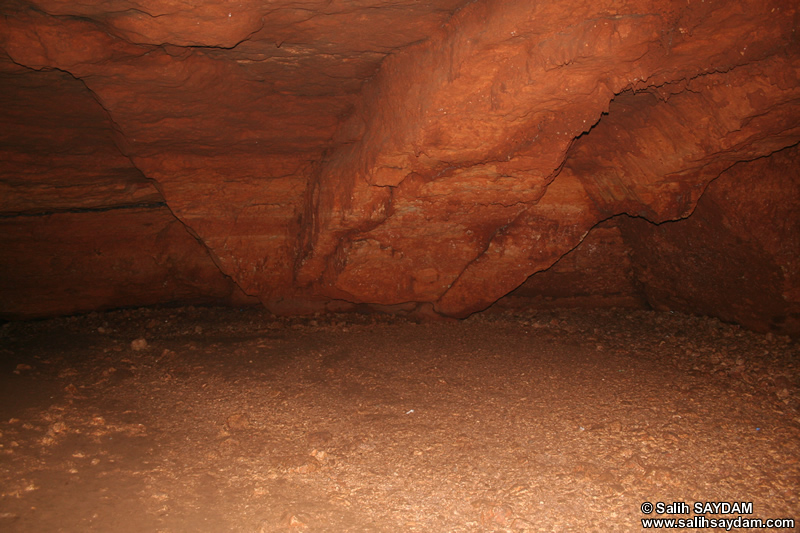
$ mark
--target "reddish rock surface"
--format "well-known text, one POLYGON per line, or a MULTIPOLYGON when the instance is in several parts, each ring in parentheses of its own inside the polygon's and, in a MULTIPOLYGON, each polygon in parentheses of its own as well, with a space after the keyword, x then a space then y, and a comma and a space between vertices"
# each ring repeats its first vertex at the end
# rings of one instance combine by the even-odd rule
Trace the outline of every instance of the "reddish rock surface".
POLYGON ((519 287, 499 300, 494 306, 501 308, 543 309, 572 307, 581 308, 611 307, 634 308, 646 308, 648 304, 642 293, 632 263, 630 246, 623 238, 617 217, 594 226, 578 247, 561 257, 551 268, 532 275, 519 287))
MULTIPOLYGON (((582 274, 568 259, 549 273, 570 271, 588 281, 575 286, 568 275, 549 294, 573 300, 589 294, 691 310, 749 324, 789 329, 799 276, 781 269, 780 276, 752 276, 754 292, 785 300, 780 312, 771 304, 752 312, 725 303, 747 295, 731 284, 728 299, 706 297, 717 289, 693 280, 696 297, 683 296, 641 249, 647 225, 691 217, 706 186, 728 170, 741 162, 763 158, 800 142, 800 53, 797 4, 790 0, 695 2, 665 0, 549 3, 441 0, 414 5, 381 2, 221 3, 25 1, 6 3, 0 23, 0 202, 4 224, 0 313, 13 317, 189 299, 225 299, 240 289, 276 312, 299 312, 361 303, 382 309, 423 309, 458 318, 485 308, 556 262, 581 243, 609 243, 612 256, 629 257, 638 282, 623 290, 631 275, 590 260, 582 274), (103 278, 94 296, 69 302, 33 291, 33 278, 52 276, 45 258, 90 256, 95 246, 112 255, 107 262, 83 263, 58 286, 64 296, 103 278), (597 223, 624 214, 642 218, 635 232, 626 221, 623 245, 609 225, 592 237, 586 236, 597 223), (36 254, 26 254, 33 227, 41 236, 36 254), (152 263, 126 260, 148 255, 162 258, 152 263), (594 271, 604 282, 588 287, 594 271)), ((783 225, 772 237, 781 242, 750 254, 722 234, 695 234, 738 260, 744 272, 760 272, 764 263, 796 269, 799 249, 783 225)), ((781 209, 768 212, 745 202, 720 203, 728 217, 757 220, 771 229, 781 225, 770 212, 797 214, 798 194, 777 194, 781 209)), ((678 247, 672 256, 690 257, 701 241, 688 250, 678 247)), ((662 268, 684 270, 678 259, 662 268)))
POLYGON ((153 183, 122 154, 114 142, 115 132, 107 115, 83 83, 66 73, 52 70, 42 72, 22 69, 0 73, 0 120, 3 126, 0 130, 0 211, 4 216, 29 215, 69 210, 92 209, 105 209, 138 204, 163 204, 163 198, 153 183))
POLYGON ((499 300, 496 305, 503 308, 598 307, 645 307, 714 316, 761 332, 776 331, 800 337, 800 204, 800 147, 794 146, 759 159, 734 165, 709 184, 691 215, 683 219, 656 224, 640 217, 618 216, 594 227, 579 246, 564 256, 549 269, 533 275, 517 289, 499 300))
POLYGON ((170 303, 241 304, 250 301, 233 282, 221 273, 206 250, 170 212, 157 188, 119 150, 113 141, 116 134, 104 112, 79 80, 59 71, 40 72, 20 71, 2 75, 2 122, 6 127, 0 130, 1 175, 0 184, 0 317, 29 318, 121 307, 170 303))
POLYGON ((800 337, 800 204, 800 150, 794 146, 768 157, 735 165, 710 184, 691 216, 685 219, 656 226, 639 219, 622 220, 620 226, 632 250, 634 269, 649 302, 655 308, 711 315, 761 331, 782 331, 800 337))
POLYGON ((3 316, 17 318, 32 318, 58 314, 67 314, 122 307, 173 303, 242 305, 253 304, 232 281, 222 275, 204 249, 171 214, 167 208, 135 208, 0 219, 0 248, 6 256, 0 264, 0 292, 3 296, 3 316), (113 236, 109 235, 109 227, 114 229, 113 236))

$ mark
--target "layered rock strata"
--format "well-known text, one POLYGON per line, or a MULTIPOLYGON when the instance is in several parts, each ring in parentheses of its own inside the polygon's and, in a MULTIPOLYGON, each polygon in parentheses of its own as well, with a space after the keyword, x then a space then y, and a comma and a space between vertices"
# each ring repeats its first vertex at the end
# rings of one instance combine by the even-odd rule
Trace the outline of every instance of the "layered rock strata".
POLYGON ((243 3, 102 2, 76 4, 59 0, 9 2, 0 19, 0 88, 3 92, 0 183, 4 236, 2 314, 20 316, 177 300, 243 301, 245 293, 277 312, 297 312, 360 304, 389 309, 426 307, 443 316, 462 317, 485 308, 574 250, 597 224, 623 215, 638 218, 618 225, 631 270, 630 300, 706 313, 749 324, 789 329, 797 306, 796 244, 790 234, 797 226, 774 219, 752 203, 707 199, 732 220, 763 220, 771 243, 752 253, 753 242, 736 238, 742 231, 706 221, 718 234, 694 230, 691 247, 683 237, 655 237, 648 223, 665 232, 671 221, 691 220, 709 185, 729 171, 740 174, 735 194, 748 198, 746 172, 772 172, 776 187, 774 217, 795 215, 800 201, 792 184, 776 175, 791 173, 797 160, 774 154, 800 142, 800 53, 797 4, 788 0, 600 2, 440 1, 417 5, 361 2, 243 3), (684 264, 696 249, 714 249, 742 264, 739 270, 757 273, 768 263, 771 275, 751 275, 748 289, 707 285, 684 264), (84 300, 76 289, 71 306, 37 294, 35 279, 51 276, 69 253, 76 258, 73 277, 63 277, 64 294, 102 278, 107 288, 84 300), (752 291, 771 297, 772 303, 733 307, 731 300, 752 301, 752 291), (115 259, 85 263, 98 246, 115 259), (684 270, 692 281, 681 285, 667 274, 684 270), (676 251, 654 256, 665 245, 676 251), (137 249, 116 245, 122 238, 137 249))

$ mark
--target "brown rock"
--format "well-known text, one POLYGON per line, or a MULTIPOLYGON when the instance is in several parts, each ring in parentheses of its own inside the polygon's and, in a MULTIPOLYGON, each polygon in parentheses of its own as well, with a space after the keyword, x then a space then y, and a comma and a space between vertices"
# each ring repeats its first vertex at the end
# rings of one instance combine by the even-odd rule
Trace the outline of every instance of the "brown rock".
MULTIPOLYGON (((704 186, 735 158, 763 155, 800 139, 797 108, 792 103, 797 88, 783 74, 794 71, 796 60, 777 57, 727 75, 711 73, 697 61, 699 53, 719 64, 745 65, 740 45, 719 38, 710 11, 694 7, 680 18, 642 17, 633 25, 624 17, 603 20, 588 15, 593 8, 584 3, 560 7, 586 22, 564 27, 548 24, 536 4, 493 6, 477 2, 462 10, 439 34, 385 62, 376 82, 364 96, 354 118, 364 125, 361 140, 340 150, 322 170, 314 191, 317 224, 298 279, 322 279, 321 289, 329 296, 391 304, 411 300, 435 300, 437 311, 460 317, 485 307, 575 247, 596 222, 613 214, 629 212, 659 221, 688 215, 704 186), (657 51, 649 44, 671 24, 686 22, 693 34, 678 32, 657 51), (439 273, 434 284, 420 284, 414 273, 433 268, 439 273), (789 105, 768 119, 762 115, 774 98, 789 105), (633 92, 686 77, 697 79, 641 94, 633 92), (706 114, 709 104, 734 101, 722 115, 706 114), (606 74, 600 79, 585 74, 594 65, 606 74), (706 120, 700 129, 692 116, 706 120), (555 105, 553 94, 564 95, 555 105), (699 36, 710 39, 701 46, 699 36)), ((754 42, 761 58, 782 45, 754 42)), ((772 6, 758 11, 753 21, 773 17, 772 6)), ((773 25, 777 34, 788 35, 792 23, 773 25)), ((739 6, 719 6, 715 17, 739 6)))
POLYGON ((562 257, 550 268, 529 277, 521 286, 496 302, 499 307, 534 307, 538 308, 561 307, 642 307, 645 302, 639 290, 630 257, 630 250, 623 238, 615 218, 594 227, 577 247, 562 257))
POLYGON ((795 146, 775 154, 771 157, 734 165, 709 186, 690 218, 654 227, 640 220, 627 220, 620 226, 633 251, 635 270, 652 307, 712 315, 760 331, 777 330, 800 336, 800 223, 800 207, 785 198, 800 198, 800 150, 795 146))
POLYGON ((499 502, 488 501, 480 500, 471 504, 480 510, 480 524, 486 527, 501 526, 510 526, 514 519, 514 514, 513 510, 509 505, 499 502))
POLYGON ((332 440, 332 436, 331 432, 323 430, 324 431, 317 431, 307 434, 306 438, 307 442, 311 447, 315 448, 324 446, 328 444, 332 440))
POLYGON ((131 342, 131 349, 134 351, 142 351, 148 349, 149 346, 147 340, 144 338, 137 338, 131 342))
POLYGON ((249 417, 246 413, 238 413, 228 417, 226 420, 226 426, 229 430, 234 431, 248 430, 251 426, 251 423, 249 417))
POLYGON ((171 302, 237 304, 259 302, 280 313, 351 309, 366 303, 375 309, 463 317, 485 308, 525 283, 518 294, 536 305, 648 305, 714 315, 758 329, 798 335, 798 291, 796 152, 780 151, 800 142, 800 55, 796 42, 796 1, 758 0, 677 3, 665 0, 556 3, 442 0, 417 4, 369 3, 357 6, 312 0, 299 7, 283 1, 227 4, 202 0, 180 9, 158 0, 146 0, 130 10, 125 2, 77 3, 61 0, 20 0, 4 10, 0 31, 0 317, 23 318, 171 302))
POLYGON ((286 527, 303 529, 307 528, 309 519, 303 514, 287 511, 282 514, 279 522, 281 526, 286 527))

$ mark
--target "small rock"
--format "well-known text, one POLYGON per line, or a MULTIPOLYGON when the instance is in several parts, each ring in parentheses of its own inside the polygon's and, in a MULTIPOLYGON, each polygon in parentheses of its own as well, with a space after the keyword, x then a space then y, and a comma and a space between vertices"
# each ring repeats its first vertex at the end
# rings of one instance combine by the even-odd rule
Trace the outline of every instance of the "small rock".
POLYGON ((131 349, 134 351, 140 351, 148 349, 148 344, 145 338, 140 337, 131 342, 131 349))
POLYGON ((514 518, 514 513, 512 508, 508 505, 496 502, 484 502, 477 503, 473 501, 473 506, 480 507, 480 524, 486 527, 498 526, 509 526, 514 518))
POLYGON ((250 428, 251 424, 248 415, 245 413, 238 413, 228 417, 226 421, 226 426, 229 430, 233 431, 246 430, 250 428))
POLYGON ((321 468, 318 462, 310 462, 305 464, 304 464, 290 470, 290 472, 301 474, 310 474, 316 472, 321 468))
POLYGON ((331 456, 327 452, 315 449, 311 452, 310 456, 316 459, 318 466, 328 465, 329 466, 333 466, 336 464, 336 460, 331 456))
POLYGON ((27 371, 32 370, 32 366, 25 364, 18 364, 13 372, 13 373, 18 375, 23 371, 27 371))
POLYGON ((233 455, 240 449, 240 443, 237 439, 229 438, 219 443, 218 448, 219 453, 226 455, 233 455))
POLYGON ((332 439, 332 434, 328 431, 318 431, 309 433, 306 437, 308 444, 313 447, 321 447, 329 443, 332 439))
POLYGON ((305 516, 289 512, 284 512, 280 520, 280 524, 285 527, 300 528, 304 529, 308 527, 307 521, 309 520, 305 516))
POLYGON ((48 428, 47 435, 51 437, 54 435, 64 433, 67 431, 68 427, 63 421, 54 423, 48 428))

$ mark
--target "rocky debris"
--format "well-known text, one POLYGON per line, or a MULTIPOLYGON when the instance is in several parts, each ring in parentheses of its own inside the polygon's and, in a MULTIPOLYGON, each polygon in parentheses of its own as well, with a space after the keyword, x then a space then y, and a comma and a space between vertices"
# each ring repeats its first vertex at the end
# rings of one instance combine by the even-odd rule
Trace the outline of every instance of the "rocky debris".
POLYGON ((732 492, 755 502, 763 517, 796 516, 797 444, 800 440, 800 372, 797 341, 776 333, 760 334, 714 319, 676 313, 623 309, 526 312, 500 309, 456 322, 422 323, 396 316, 345 315, 292 318, 271 316, 262 309, 194 308, 136 309, 8 325, 2 342, 3 384, 17 379, 47 393, 37 400, 27 395, 0 424, 0 526, 9 531, 48 531, 90 516, 99 530, 118 530, 120 508, 131 509, 125 523, 137 531, 170 529, 284 531, 475 531, 529 532, 541 529, 627 531, 640 522, 642 494, 664 494, 665 501, 722 499, 732 492), (159 359, 152 351, 128 351, 129 340, 146 329, 148 342, 170 351, 159 359), (35 370, 14 375, 16 364, 29 364, 35 370), (125 368, 133 375, 117 382, 113 377, 125 368), (52 509, 52 514, 31 512, 31 507, 52 509))
POLYGON ((251 428, 251 423, 249 415, 246 413, 238 413, 227 417, 225 424, 226 428, 232 431, 241 431, 246 430, 251 428))
POLYGON ((138 352, 146 350, 150 347, 146 339, 142 337, 136 339, 131 342, 131 348, 134 352, 138 352))

